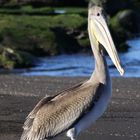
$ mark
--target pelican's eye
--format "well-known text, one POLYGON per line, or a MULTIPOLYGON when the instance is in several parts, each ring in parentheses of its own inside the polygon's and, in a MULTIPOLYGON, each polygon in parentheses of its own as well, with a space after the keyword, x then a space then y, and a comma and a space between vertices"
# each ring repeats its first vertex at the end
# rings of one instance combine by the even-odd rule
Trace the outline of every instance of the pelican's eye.
POLYGON ((97 16, 100 16, 100 13, 97 13, 97 16))

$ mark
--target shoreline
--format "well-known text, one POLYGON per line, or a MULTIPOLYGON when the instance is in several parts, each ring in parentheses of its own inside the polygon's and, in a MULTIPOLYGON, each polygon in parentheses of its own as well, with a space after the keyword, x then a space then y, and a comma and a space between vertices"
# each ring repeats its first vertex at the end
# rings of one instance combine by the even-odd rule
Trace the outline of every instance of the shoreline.
MULTIPOLYGON (((47 94, 50 95, 56 94, 60 91, 70 87, 75 84, 81 81, 89 79, 85 77, 59 77, 37 76, 33 76, 29 77, 25 76, 3 75, 0 75, 0 117, 0 140, 19 140, 22 130, 22 126, 26 116, 32 109, 39 100, 47 94)), ((125 140, 123 139, 132 140, 139 140, 140 138, 140 91, 140 78, 126 78, 120 77, 118 78, 112 78, 113 93, 112 98, 107 110, 101 118, 89 129, 82 132, 78 138, 82 140, 86 138, 89 140, 94 139, 99 140, 108 140, 106 139, 115 140, 125 140)), ((61 136, 54 138, 58 140, 61 139, 67 139, 67 137, 63 135, 59 135, 61 136)))

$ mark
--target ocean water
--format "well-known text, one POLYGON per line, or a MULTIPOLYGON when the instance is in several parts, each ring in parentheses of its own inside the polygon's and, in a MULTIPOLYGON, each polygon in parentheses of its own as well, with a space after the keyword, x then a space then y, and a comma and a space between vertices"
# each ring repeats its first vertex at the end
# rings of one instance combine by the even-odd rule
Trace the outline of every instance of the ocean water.
MULTIPOLYGON (((74 54, 72 55, 63 55, 48 57, 39 59, 39 63, 35 67, 28 69, 16 70, 18 74, 22 75, 31 76, 46 76, 44 75, 51 76, 59 76, 57 77, 65 76, 69 77, 76 76, 90 76, 93 71, 94 67, 94 58, 92 55, 86 54, 74 54)), ((129 40, 127 43, 131 46, 132 46, 127 53, 121 53, 119 54, 123 67, 125 70, 125 77, 140 77, 140 38, 135 38, 137 39, 129 40)), ((119 73, 114 66, 111 60, 107 55, 107 61, 109 68, 109 69, 111 76, 117 77, 120 76, 119 73)))

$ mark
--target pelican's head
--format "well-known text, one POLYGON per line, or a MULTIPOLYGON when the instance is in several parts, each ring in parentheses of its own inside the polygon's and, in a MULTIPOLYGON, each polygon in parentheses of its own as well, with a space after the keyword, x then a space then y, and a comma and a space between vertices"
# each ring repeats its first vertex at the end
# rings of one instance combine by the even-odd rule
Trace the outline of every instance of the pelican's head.
POLYGON ((117 53, 115 46, 113 41, 109 30, 107 24, 103 15, 103 11, 101 7, 95 6, 91 6, 90 8, 89 6, 88 17, 88 26, 89 36, 91 41, 95 48, 99 50, 99 44, 100 44, 105 48, 113 62, 117 69, 120 73, 122 76, 124 73, 124 71, 122 67, 121 68, 120 60, 117 53))

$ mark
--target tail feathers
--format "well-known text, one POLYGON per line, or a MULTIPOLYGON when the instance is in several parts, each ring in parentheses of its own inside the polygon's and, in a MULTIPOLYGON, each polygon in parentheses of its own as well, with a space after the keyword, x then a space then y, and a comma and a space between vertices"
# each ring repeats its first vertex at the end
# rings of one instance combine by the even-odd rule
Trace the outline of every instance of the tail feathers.
POLYGON ((24 129, 23 134, 22 132, 21 139, 19 140, 44 140, 45 136, 46 135, 41 134, 40 131, 35 131, 31 128, 27 129, 24 129))
MULTIPOLYGON (((36 116, 36 114, 42 106, 50 101, 53 97, 51 96, 47 96, 42 99, 40 101, 35 107, 29 114, 27 117, 25 122, 23 126, 24 131, 23 132, 20 140, 43 140, 45 137, 45 133, 39 129, 37 131, 34 127, 33 129, 33 123, 36 116)), ((36 126, 37 128, 39 127, 37 126, 36 126)))
POLYGON ((35 139, 31 133, 31 128, 29 129, 24 129, 24 130, 21 136, 20 140, 37 140, 39 139, 35 139))

